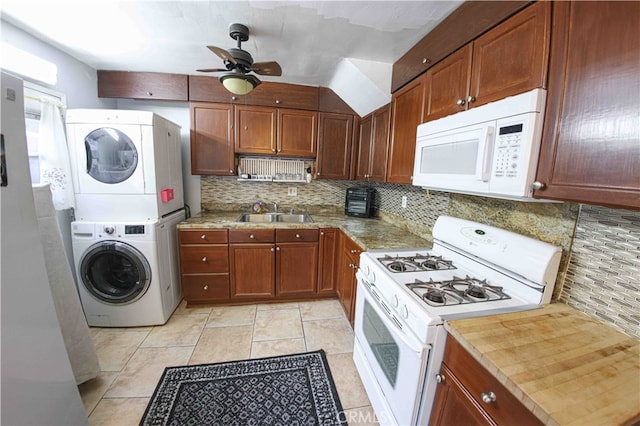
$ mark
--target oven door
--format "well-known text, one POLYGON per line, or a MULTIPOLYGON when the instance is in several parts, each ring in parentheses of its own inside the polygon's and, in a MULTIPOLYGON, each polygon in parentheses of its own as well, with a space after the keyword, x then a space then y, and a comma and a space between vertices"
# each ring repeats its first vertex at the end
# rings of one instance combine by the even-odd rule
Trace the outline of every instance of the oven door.
MULTIPOLYGON (((368 368, 359 369, 359 372, 366 371, 374 377, 363 379, 364 384, 377 387, 377 389, 367 389, 368 394, 382 394, 385 401, 384 406, 389 407, 396 423, 402 425, 414 424, 418 412, 430 346, 421 343, 393 313, 377 293, 374 286, 363 279, 358 278, 355 318, 355 335, 362 354, 368 368)), ((389 419, 387 413, 376 412, 379 418, 389 419)))

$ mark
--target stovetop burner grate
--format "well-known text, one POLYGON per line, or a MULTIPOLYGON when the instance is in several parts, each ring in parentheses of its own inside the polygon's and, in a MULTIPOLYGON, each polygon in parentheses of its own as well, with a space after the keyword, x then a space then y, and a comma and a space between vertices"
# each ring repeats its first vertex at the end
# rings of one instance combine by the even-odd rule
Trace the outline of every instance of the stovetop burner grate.
POLYGON ((444 306, 510 299, 511 297, 503 291, 502 287, 490 285, 486 280, 481 280, 467 276, 465 278, 461 278, 454 276, 453 279, 444 281, 435 281, 431 279, 428 281, 422 281, 416 278, 414 282, 405 285, 420 297, 423 301, 431 306, 444 306))
POLYGON ((378 258, 378 261, 383 264, 386 269, 393 273, 427 271, 435 271, 456 269, 452 261, 445 259, 441 256, 417 253, 412 256, 397 256, 395 257, 387 255, 378 258))

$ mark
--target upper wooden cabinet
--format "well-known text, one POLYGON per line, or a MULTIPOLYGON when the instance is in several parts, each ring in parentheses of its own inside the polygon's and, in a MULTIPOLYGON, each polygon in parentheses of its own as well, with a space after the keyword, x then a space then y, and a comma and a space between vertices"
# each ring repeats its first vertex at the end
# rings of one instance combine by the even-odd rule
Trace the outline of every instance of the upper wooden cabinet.
POLYGON ((334 179, 347 180, 351 178, 351 156, 353 136, 354 116, 349 114, 326 113, 322 112, 319 115, 318 146, 318 151, 316 177, 323 179, 334 179))
POLYGON ((191 147, 191 174, 198 175, 216 175, 227 176, 235 174, 233 115, 233 106, 228 104, 200 103, 190 103, 191 131, 190 139, 191 147))
POLYGON ((429 121, 473 107, 478 106, 539 87, 546 87, 549 50, 551 15, 551 2, 544 1, 533 4, 432 67, 427 73, 427 90, 429 94, 425 114, 424 121, 429 121))
POLYGON ((386 176, 387 156, 390 122, 390 105, 386 105, 360 120, 360 129, 358 141, 358 159, 356 169, 356 180, 363 180, 384 182, 386 176))
POLYGON ((422 121, 425 96, 426 76, 422 76, 392 95, 391 120, 391 130, 388 154, 387 173, 386 182, 394 183, 411 184, 412 182, 417 127, 422 121))
POLYGON ((311 111, 282 109, 254 106, 235 105, 235 149, 236 153, 289 156, 296 157, 316 157, 317 112, 311 111))
POLYGON ((276 150, 277 110, 273 108, 254 106, 249 106, 239 105, 235 107, 235 151, 238 153, 276 155, 276 150))
POLYGON ((188 101, 188 75, 142 72, 112 71, 99 70, 97 73, 98 81, 98 97, 109 98, 125 98, 155 100, 182 101, 188 101))
POLYGON ((640 108, 640 38, 638 32, 640 25, 640 2, 579 2, 555 2, 547 106, 537 178, 545 187, 535 191, 535 197, 635 208, 640 208, 640 127, 638 119, 640 108))
POLYGON ((462 4, 397 61, 393 65, 391 91, 395 92, 450 54, 476 38, 518 11, 529 5, 530 1, 467 1, 462 4))
POLYGON ((247 95, 235 95, 226 90, 217 77, 197 76, 189 75, 189 100, 194 101, 232 103, 239 105, 249 105, 298 109, 317 111, 319 103, 319 88, 315 87, 273 82, 263 82, 247 95))

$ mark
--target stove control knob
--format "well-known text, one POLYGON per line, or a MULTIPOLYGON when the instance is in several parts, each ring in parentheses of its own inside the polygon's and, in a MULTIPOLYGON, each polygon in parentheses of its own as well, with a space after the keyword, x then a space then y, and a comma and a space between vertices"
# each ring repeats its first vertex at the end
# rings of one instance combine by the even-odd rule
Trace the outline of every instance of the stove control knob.
POLYGON ((399 306, 399 300, 397 295, 395 294, 394 294, 392 302, 393 303, 393 307, 396 308, 399 306))
POLYGON ((409 315, 409 311, 406 305, 403 305, 402 312, 402 316, 406 319, 408 319, 409 315))
POLYGON ((105 226, 104 228, 104 232, 110 235, 112 235, 113 234, 115 230, 114 227, 110 226, 105 226))

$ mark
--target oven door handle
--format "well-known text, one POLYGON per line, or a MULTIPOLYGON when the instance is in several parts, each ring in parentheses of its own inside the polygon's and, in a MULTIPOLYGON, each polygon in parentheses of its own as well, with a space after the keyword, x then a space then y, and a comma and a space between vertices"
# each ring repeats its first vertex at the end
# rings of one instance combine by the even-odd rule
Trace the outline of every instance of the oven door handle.
POLYGON ((359 285, 366 294, 365 298, 371 301, 374 308, 378 313, 380 315, 384 315, 395 328, 398 332, 394 333, 404 344, 408 348, 419 358, 425 348, 429 350, 431 345, 423 345, 412 336, 406 333, 402 324, 395 316, 382 305, 383 302, 376 297, 372 296, 374 292, 377 294, 373 288, 375 286, 362 278, 362 282, 358 281, 359 285))

